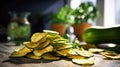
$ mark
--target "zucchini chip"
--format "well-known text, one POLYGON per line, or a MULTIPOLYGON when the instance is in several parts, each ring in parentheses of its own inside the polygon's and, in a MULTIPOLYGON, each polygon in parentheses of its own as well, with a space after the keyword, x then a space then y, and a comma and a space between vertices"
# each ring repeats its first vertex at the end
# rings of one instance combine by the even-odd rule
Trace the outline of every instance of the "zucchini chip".
POLYGON ((56 47, 54 48, 57 50, 62 50, 70 48, 72 48, 72 45, 62 45, 64 46, 56 47))
POLYGON ((33 50, 31 49, 30 49, 24 46, 24 47, 13 52, 10 57, 21 57, 26 55, 26 54, 31 52, 33 50))
POLYGON ((73 59, 84 59, 86 57, 81 56, 78 54, 76 52, 77 49, 73 49, 67 56, 68 58, 73 59))
POLYGON ((118 54, 112 51, 107 51, 99 53, 108 59, 111 59, 116 60, 120 59, 120 54, 118 54))
POLYGON ((36 56, 32 53, 26 55, 27 58, 36 59, 41 59, 41 57, 40 56, 36 56))
POLYGON ((54 51, 57 53, 63 56, 66 56, 73 50, 70 48, 62 50, 58 51, 54 51))
POLYGON ((41 50, 38 50, 36 49, 32 52, 36 55, 34 56, 40 56, 48 52, 54 51, 53 50, 53 46, 50 45, 45 48, 41 50))
POLYGON ((43 32, 51 34, 58 34, 60 33, 55 31, 49 30, 43 30, 43 32))
POLYGON ((72 63, 73 62, 77 64, 84 65, 93 65, 94 63, 95 62, 91 59, 72 59, 72 63))
POLYGON ((61 57, 57 57, 49 53, 44 53, 46 54, 42 55, 42 58, 46 60, 59 60, 60 58, 61 57))
POLYGON ((76 53, 82 56, 87 57, 92 57, 93 55, 93 53, 89 51, 82 49, 78 50, 76 50, 76 53))
POLYGON ((34 48, 39 50, 44 48, 49 45, 50 41, 51 40, 46 40, 46 41, 42 43, 41 43, 38 47, 34 48))
POLYGON ((87 51, 89 51, 93 53, 99 53, 104 51, 104 49, 95 48, 91 48, 87 51))
POLYGON ((23 43, 26 47, 30 48, 34 48, 38 46, 39 44, 40 43, 35 43, 29 42, 25 42, 23 43))
POLYGON ((67 57, 67 58, 74 59, 85 59, 85 57, 78 55, 70 55, 68 56, 67 57))
POLYGON ((44 33, 34 33, 31 38, 31 42, 35 43, 39 41, 48 34, 44 33))

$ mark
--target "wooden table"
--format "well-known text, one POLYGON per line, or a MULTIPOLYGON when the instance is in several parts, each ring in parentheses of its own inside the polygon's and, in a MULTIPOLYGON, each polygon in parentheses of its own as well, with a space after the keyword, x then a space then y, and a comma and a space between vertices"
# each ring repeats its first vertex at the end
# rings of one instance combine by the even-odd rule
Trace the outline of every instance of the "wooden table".
POLYGON ((0 43, 0 67, 120 67, 120 60, 106 60, 102 59, 104 58, 102 55, 96 54, 91 58, 94 58, 95 64, 90 66, 83 66, 75 64, 70 61, 63 59, 57 61, 53 61, 39 60, 33 60, 25 58, 10 59, 9 56, 14 50, 15 49, 20 47, 22 46, 9 46, 14 43, 0 43))

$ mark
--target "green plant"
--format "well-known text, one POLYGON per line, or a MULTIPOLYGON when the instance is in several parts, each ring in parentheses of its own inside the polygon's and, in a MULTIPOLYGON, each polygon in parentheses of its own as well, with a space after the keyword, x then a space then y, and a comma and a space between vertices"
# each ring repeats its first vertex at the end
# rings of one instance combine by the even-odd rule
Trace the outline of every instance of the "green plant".
POLYGON ((52 23, 55 24, 60 24, 60 23, 64 24, 68 24, 70 21, 70 15, 71 17, 73 10, 68 6, 70 5, 66 5, 64 6, 56 13, 52 13, 52 23))
POLYGON ((95 20, 98 15, 98 11, 95 5, 94 6, 92 2, 85 2, 87 3, 82 2, 74 11, 73 13, 74 17, 74 24, 79 24, 84 22, 88 22, 89 19, 93 21, 95 20))

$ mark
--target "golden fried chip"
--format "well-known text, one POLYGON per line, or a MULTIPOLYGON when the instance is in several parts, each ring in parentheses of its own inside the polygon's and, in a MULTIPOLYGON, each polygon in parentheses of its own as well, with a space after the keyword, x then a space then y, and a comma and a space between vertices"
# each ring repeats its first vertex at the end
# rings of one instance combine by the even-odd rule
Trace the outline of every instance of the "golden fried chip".
POLYGON ((70 55, 68 56, 67 57, 67 58, 76 59, 84 59, 85 57, 78 55, 70 55))
POLYGON ((41 50, 38 50, 36 49, 32 52, 36 55, 34 56, 40 56, 44 54, 45 53, 54 51, 53 50, 53 46, 50 45, 45 48, 41 50))
POLYGON ((74 59, 84 59, 86 57, 81 56, 78 54, 76 52, 77 49, 73 49, 67 54, 67 58, 74 59))
POLYGON ((39 44, 40 43, 35 43, 29 42, 25 42, 23 43, 26 47, 30 48, 34 48, 38 46, 39 44))
POLYGON ((73 49, 69 48, 67 49, 62 50, 58 51, 54 51, 57 53, 63 56, 67 56, 71 51, 73 49))
POLYGON ((33 50, 31 49, 30 49, 24 46, 24 47, 20 49, 13 52, 10 57, 21 57, 26 55, 26 54, 31 52, 33 50))
POLYGON ((57 50, 62 50, 70 48, 72 48, 72 45, 61 45, 63 46, 58 46, 54 48, 57 50))
POLYGON ((41 57, 39 56, 35 56, 34 54, 30 53, 31 54, 27 54, 26 57, 33 59, 41 59, 41 57))
POLYGON ((39 46, 34 49, 38 49, 39 50, 44 48, 49 45, 50 41, 51 40, 46 40, 46 41, 40 44, 39 45, 39 46))
POLYGON ((39 41, 44 37, 46 36, 46 33, 34 33, 31 38, 31 42, 35 43, 39 41))
POLYGON ((73 62, 77 64, 84 65, 90 65, 94 64, 94 61, 91 59, 72 59, 72 63, 73 62))
POLYGON ((120 54, 118 54, 112 51, 107 51, 99 53, 104 56, 105 57, 107 58, 105 59, 112 59, 116 60, 120 59, 120 54))
POLYGON ((95 48, 91 48, 87 51, 89 51, 93 53, 99 53, 104 51, 104 49, 95 48))
POLYGON ((60 33, 55 31, 49 30, 43 30, 43 32, 51 34, 58 34, 60 33))
POLYGON ((93 53, 89 51, 85 50, 82 48, 78 49, 80 50, 76 50, 76 53, 80 55, 85 57, 89 57, 93 56, 93 53))
POLYGON ((60 58, 61 57, 57 57, 49 53, 47 53, 43 55, 42 58, 46 60, 59 60, 60 58))

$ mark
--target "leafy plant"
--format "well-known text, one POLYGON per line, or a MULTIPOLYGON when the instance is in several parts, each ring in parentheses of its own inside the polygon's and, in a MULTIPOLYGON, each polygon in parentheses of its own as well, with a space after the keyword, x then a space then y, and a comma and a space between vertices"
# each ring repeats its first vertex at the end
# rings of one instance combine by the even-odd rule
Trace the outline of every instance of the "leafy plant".
POLYGON ((73 10, 68 6, 70 5, 66 5, 62 7, 58 12, 54 14, 53 12, 52 17, 52 23, 57 24, 63 23, 64 24, 68 24, 70 21, 70 15, 71 17, 73 10))
POLYGON ((75 39, 71 42, 73 43, 71 44, 73 48, 79 49, 80 45, 77 39, 78 38, 73 38, 75 39))
MULTIPOLYGON (((71 43, 72 47, 72 48, 79 49, 80 45, 80 44, 77 39, 76 36, 71 43)), ((69 38, 70 38, 68 34, 64 34, 62 37, 65 39, 69 40, 69 38)))
POLYGON ((92 2, 85 2, 87 3, 82 2, 75 10, 73 13, 74 17, 74 23, 77 24, 85 22, 89 22, 88 21, 90 18, 93 22, 95 20, 98 15, 98 11, 95 5, 94 6, 92 2))

